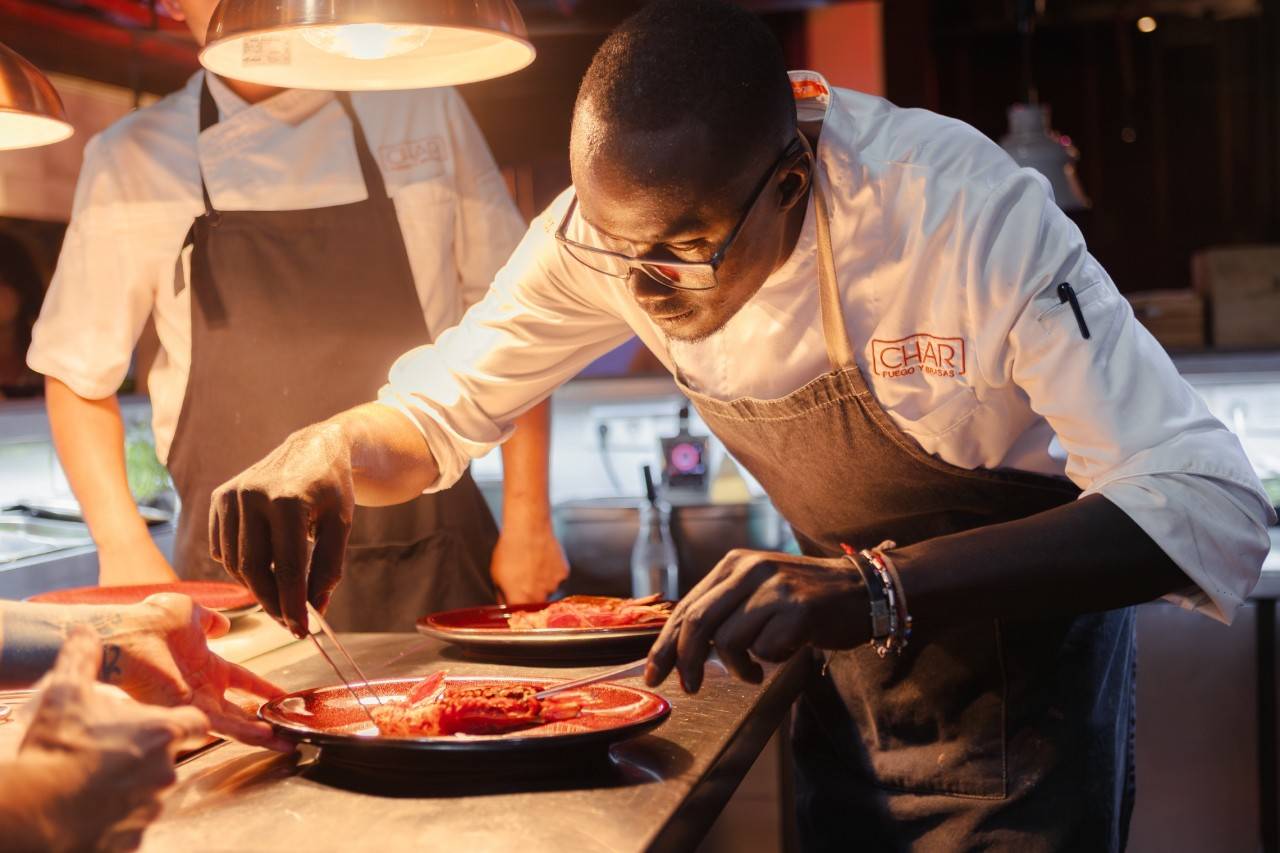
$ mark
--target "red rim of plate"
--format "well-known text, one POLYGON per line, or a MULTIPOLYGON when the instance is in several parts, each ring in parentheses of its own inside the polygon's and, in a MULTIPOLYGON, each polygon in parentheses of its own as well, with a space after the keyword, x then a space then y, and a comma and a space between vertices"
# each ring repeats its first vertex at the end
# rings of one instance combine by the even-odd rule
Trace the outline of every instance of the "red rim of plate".
POLYGON ((61 604, 113 604, 124 605, 138 603, 150 595, 167 592, 179 593, 187 596, 208 609, 220 611, 236 611, 256 605, 256 600, 251 592, 239 584, 228 582, 204 581, 179 581, 171 583, 112 586, 91 586, 52 590, 31 596, 27 600, 31 602, 61 604))

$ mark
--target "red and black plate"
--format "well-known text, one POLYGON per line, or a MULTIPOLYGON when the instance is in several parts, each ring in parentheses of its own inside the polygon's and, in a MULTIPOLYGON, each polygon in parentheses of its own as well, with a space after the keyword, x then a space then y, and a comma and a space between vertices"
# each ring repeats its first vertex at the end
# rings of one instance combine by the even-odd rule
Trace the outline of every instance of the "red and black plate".
POLYGON ((494 605, 453 610, 431 614, 418 620, 416 626, 420 633, 455 645, 477 656, 552 658, 563 661, 608 658, 643 652, 660 634, 666 620, 623 626, 575 628, 547 628, 514 630, 509 627, 510 614, 521 612, 536 612, 548 606, 548 604, 494 605))
POLYGON ((154 594, 169 592, 184 594, 206 608, 220 612, 231 618, 251 612, 259 607, 251 591, 236 583, 207 581, 178 581, 166 583, 113 586, 90 586, 53 590, 31 596, 27 600, 32 602, 62 604, 117 605, 135 604, 154 594))
MULTIPOLYGON (((583 702, 580 716, 497 734, 396 737, 380 735, 364 708, 382 703, 402 702, 420 682, 421 678, 375 679, 368 684, 373 694, 366 694, 363 683, 353 686, 361 701, 343 684, 296 691, 264 704, 258 714, 283 738, 320 747, 322 754, 329 753, 342 764, 369 766, 429 766, 441 759, 476 759, 487 756, 507 760, 531 759, 545 762, 549 756, 606 751, 610 745, 655 729, 670 715, 671 705, 656 693, 616 683, 596 683, 571 692, 583 702)), ((529 685, 541 688, 557 683, 557 679, 478 676, 448 676, 446 682, 481 685, 529 685)))

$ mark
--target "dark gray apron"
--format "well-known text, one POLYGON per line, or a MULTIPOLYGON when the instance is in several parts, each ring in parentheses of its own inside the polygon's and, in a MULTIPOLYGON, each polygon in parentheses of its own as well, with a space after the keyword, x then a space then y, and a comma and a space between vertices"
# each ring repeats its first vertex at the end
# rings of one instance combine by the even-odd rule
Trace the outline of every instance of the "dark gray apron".
MULTIPOLYGON (((349 118, 367 193, 365 201, 313 209, 276 211, 216 211, 201 178, 205 212, 194 221, 185 244, 191 246, 192 358, 187 390, 167 463, 183 500, 175 556, 175 569, 186 579, 225 579, 224 569, 210 558, 207 531, 211 490, 267 455, 292 431, 374 398, 394 360, 403 352, 430 341, 393 204, 348 96, 337 97, 349 118)), ((498 530, 469 473, 454 488, 391 507, 356 509, 341 582, 332 599, 327 616, 337 630, 411 630, 415 619, 434 610, 493 602, 488 569, 498 530)), ((200 131, 218 122, 218 111, 206 84, 201 91, 200 131)))
MULTIPOLYGON (((1115 851, 1124 847, 1133 796, 1134 629, 1132 608, 1112 612, 1032 621, 982 620, 939 627, 921 623, 903 655, 880 658, 870 646, 831 654, 825 673, 818 662, 798 706, 793 733, 800 831, 805 850, 900 850, 1115 851)), ((863 549, 890 538, 900 545, 1028 516, 1074 500, 1079 490, 1064 480, 1026 473, 959 469, 924 452, 878 405, 856 364, 845 325, 830 243, 828 216, 822 191, 817 189, 819 272, 824 333, 833 370, 782 399, 719 401, 684 388, 711 430, 759 480, 809 555, 839 557, 841 541, 863 549)))

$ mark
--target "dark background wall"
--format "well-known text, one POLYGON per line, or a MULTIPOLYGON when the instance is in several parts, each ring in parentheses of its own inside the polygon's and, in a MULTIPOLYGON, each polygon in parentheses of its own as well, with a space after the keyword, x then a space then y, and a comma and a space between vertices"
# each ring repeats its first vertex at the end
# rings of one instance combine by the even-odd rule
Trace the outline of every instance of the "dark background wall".
MULTIPOLYGON (((1060 2, 1043 2, 1033 37, 1032 69, 1042 102, 1052 105, 1054 127, 1072 138, 1081 151, 1080 175, 1094 208, 1076 217, 1093 251, 1125 291, 1190 286, 1190 254, 1209 245, 1280 241, 1277 118, 1276 3, 1145 2, 1060 2), (1147 13, 1158 21, 1154 32, 1141 33, 1134 22, 1147 13)), ((887 96, 900 104, 926 107, 964 119, 995 139, 1006 131, 1005 108, 1023 97, 1014 0, 889 0, 884 9, 887 96)))

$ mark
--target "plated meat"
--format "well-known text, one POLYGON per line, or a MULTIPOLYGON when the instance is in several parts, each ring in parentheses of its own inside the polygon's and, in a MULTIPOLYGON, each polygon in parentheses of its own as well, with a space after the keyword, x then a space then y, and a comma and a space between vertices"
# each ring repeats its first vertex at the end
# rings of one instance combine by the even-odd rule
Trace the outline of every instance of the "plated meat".
POLYGON ((660 596, 655 594, 644 598, 626 599, 612 597, 576 595, 556 601, 537 611, 518 611, 510 614, 508 625, 511 630, 622 627, 664 623, 672 611, 673 603, 660 600, 660 596))
POLYGON ((539 687, 515 682, 496 684, 476 684, 465 682, 449 682, 443 670, 428 677, 401 703, 381 705, 369 709, 382 735, 405 737, 494 734, 577 717, 581 711, 581 703, 570 694, 553 696, 541 701, 534 696, 539 687))

